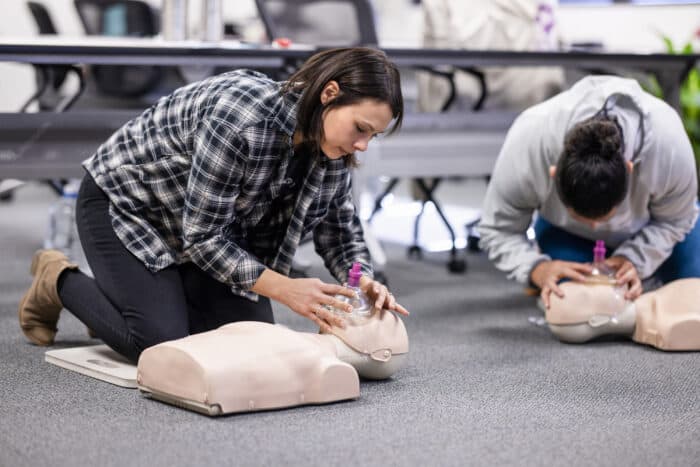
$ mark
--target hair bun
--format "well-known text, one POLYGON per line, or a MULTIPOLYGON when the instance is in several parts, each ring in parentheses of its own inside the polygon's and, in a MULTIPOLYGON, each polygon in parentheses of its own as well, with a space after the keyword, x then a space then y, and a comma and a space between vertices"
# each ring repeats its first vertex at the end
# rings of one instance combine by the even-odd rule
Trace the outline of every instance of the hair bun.
POLYGON ((621 154, 622 143, 621 134, 616 121, 608 120, 603 120, 599 122, 601 127, 600 132, 600 156, 609 159, 616 157, 621 154))
POLYGON ((589 157, 601 158, 605 160, 611 160, 621 155, 622 142, 621 133, 615 121, 610 119, 592 119, 577 125, 580 130, 572 133, 570 143, 578 148, 578 153, 587 155, 589 157))

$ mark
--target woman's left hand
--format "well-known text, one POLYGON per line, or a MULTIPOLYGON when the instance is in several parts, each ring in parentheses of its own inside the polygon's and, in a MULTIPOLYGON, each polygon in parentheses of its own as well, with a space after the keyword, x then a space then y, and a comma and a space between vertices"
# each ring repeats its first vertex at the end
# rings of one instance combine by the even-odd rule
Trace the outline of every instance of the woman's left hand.
POLYGON ((632 263, 627 258, 620 256, 613 256, 605 260, 605 263, 616 271, 615 277, 619 285, 627 285, 628 289, 625 294, 625 299, 630 300, 634 300, 642 294, 642 285, 636 269, 632 263))
POLYGON ((396 300, 393 294, 388 289, 386 286, 363 275, 360 281, 360 289, 367 295, 370 300, 374 301, 373 306, 378 309, 388 309, 403 315, 408 316, 409 312, 401 305, 396 300))

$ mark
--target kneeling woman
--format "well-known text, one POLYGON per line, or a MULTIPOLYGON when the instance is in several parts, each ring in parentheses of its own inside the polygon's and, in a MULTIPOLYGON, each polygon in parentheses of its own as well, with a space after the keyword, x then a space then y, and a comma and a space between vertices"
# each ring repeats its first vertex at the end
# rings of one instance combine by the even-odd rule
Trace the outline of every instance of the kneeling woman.
POLYGON ((179 89, 124 125, 83 164, 87 172, 81 186, 76 209, 78 232, 95 280, 81 273, 65 256, 54 250, 38 251, 32 262, 34 281, 19 305, 19 321, 24 334, 37 345, 53 344, 59 313, 64 306, 116 351, 135 361, 147 346, 243 320, 273 322, 271 298, 329 331, 329 324, 343 325, 325 306, 348 307, 333 297, 337 294, 353 295, 349 289, 315 279, 292 279, 287 277, 297 247, 305 235, 313 233, 315 246, 332 275, 342 283, 352 262, 361 262, 364 274, 361 287, 379 306, 407 314, 383 285, 371 279, 372 269, 352 197, 350 170, 354 163, 354 151, 365 151, 371 138, 379 133, 397 131, 403 118, 403 104, 398 70, 381 51, 359 48, 326 50, 311 57, 287 82, 276 82, 259 73, 245 70, 229 72, 179 89))

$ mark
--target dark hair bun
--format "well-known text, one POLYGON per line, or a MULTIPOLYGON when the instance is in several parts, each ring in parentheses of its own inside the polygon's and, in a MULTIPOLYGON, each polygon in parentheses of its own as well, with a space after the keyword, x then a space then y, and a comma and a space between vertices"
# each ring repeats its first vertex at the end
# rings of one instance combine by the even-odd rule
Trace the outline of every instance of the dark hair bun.
POLYGON ((621 155, 622 143, 621 133, 615 121, 608 119, 591 119, 580 123, 573 128, 567 136, 565 143, 565 152, 572 154, 576 154, 580 157, 591 157, 600 158, 606 160, 611 160, 621 155))

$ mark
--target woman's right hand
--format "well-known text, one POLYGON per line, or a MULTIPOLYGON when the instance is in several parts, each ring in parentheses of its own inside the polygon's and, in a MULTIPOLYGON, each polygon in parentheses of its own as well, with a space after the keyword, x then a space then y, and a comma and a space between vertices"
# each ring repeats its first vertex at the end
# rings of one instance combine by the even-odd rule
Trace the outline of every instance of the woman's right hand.
POLYGON ((580 281, 585 281, 587 275, 592 274, 592 266, 589 264, 566 261, 554 260, 540 262, 531 272, 530 277, 531 281, 541 289, 540 294, 546 308, 550 307, 550 297, 551 293, 555 293, 558 297, 563 298, 564 294, 558 285, 559 281, 565 278, 580 281))
POLYGON ((343 318, 326 307, 330 307, 349 312, 353 311, 351 305, 335 298, 339 294, 352 298, 356 297, 353 291, 341 285, 326 283, 317 278, 288 279, 282 289, 279 301, 286 305, 295 312, 313 321, 320 326, 324 332, 329 332, 332 325, 344 328, 345 323, 343 318))
POLYGON ((287 306, 297 313, 313 321, 325 332, 331 332, 330 326, 345 327, 344 319, 325 307, 329 306, 348 312, 352 311, 352 306, 333 297, 339 294, 352 298, 356 297, 353 291, 340 285, 325 283, 317 278, 299 278, 295 279, 289 278, 267 268, 258 279, 252 289, 253 292, 269 297, 287 306))

